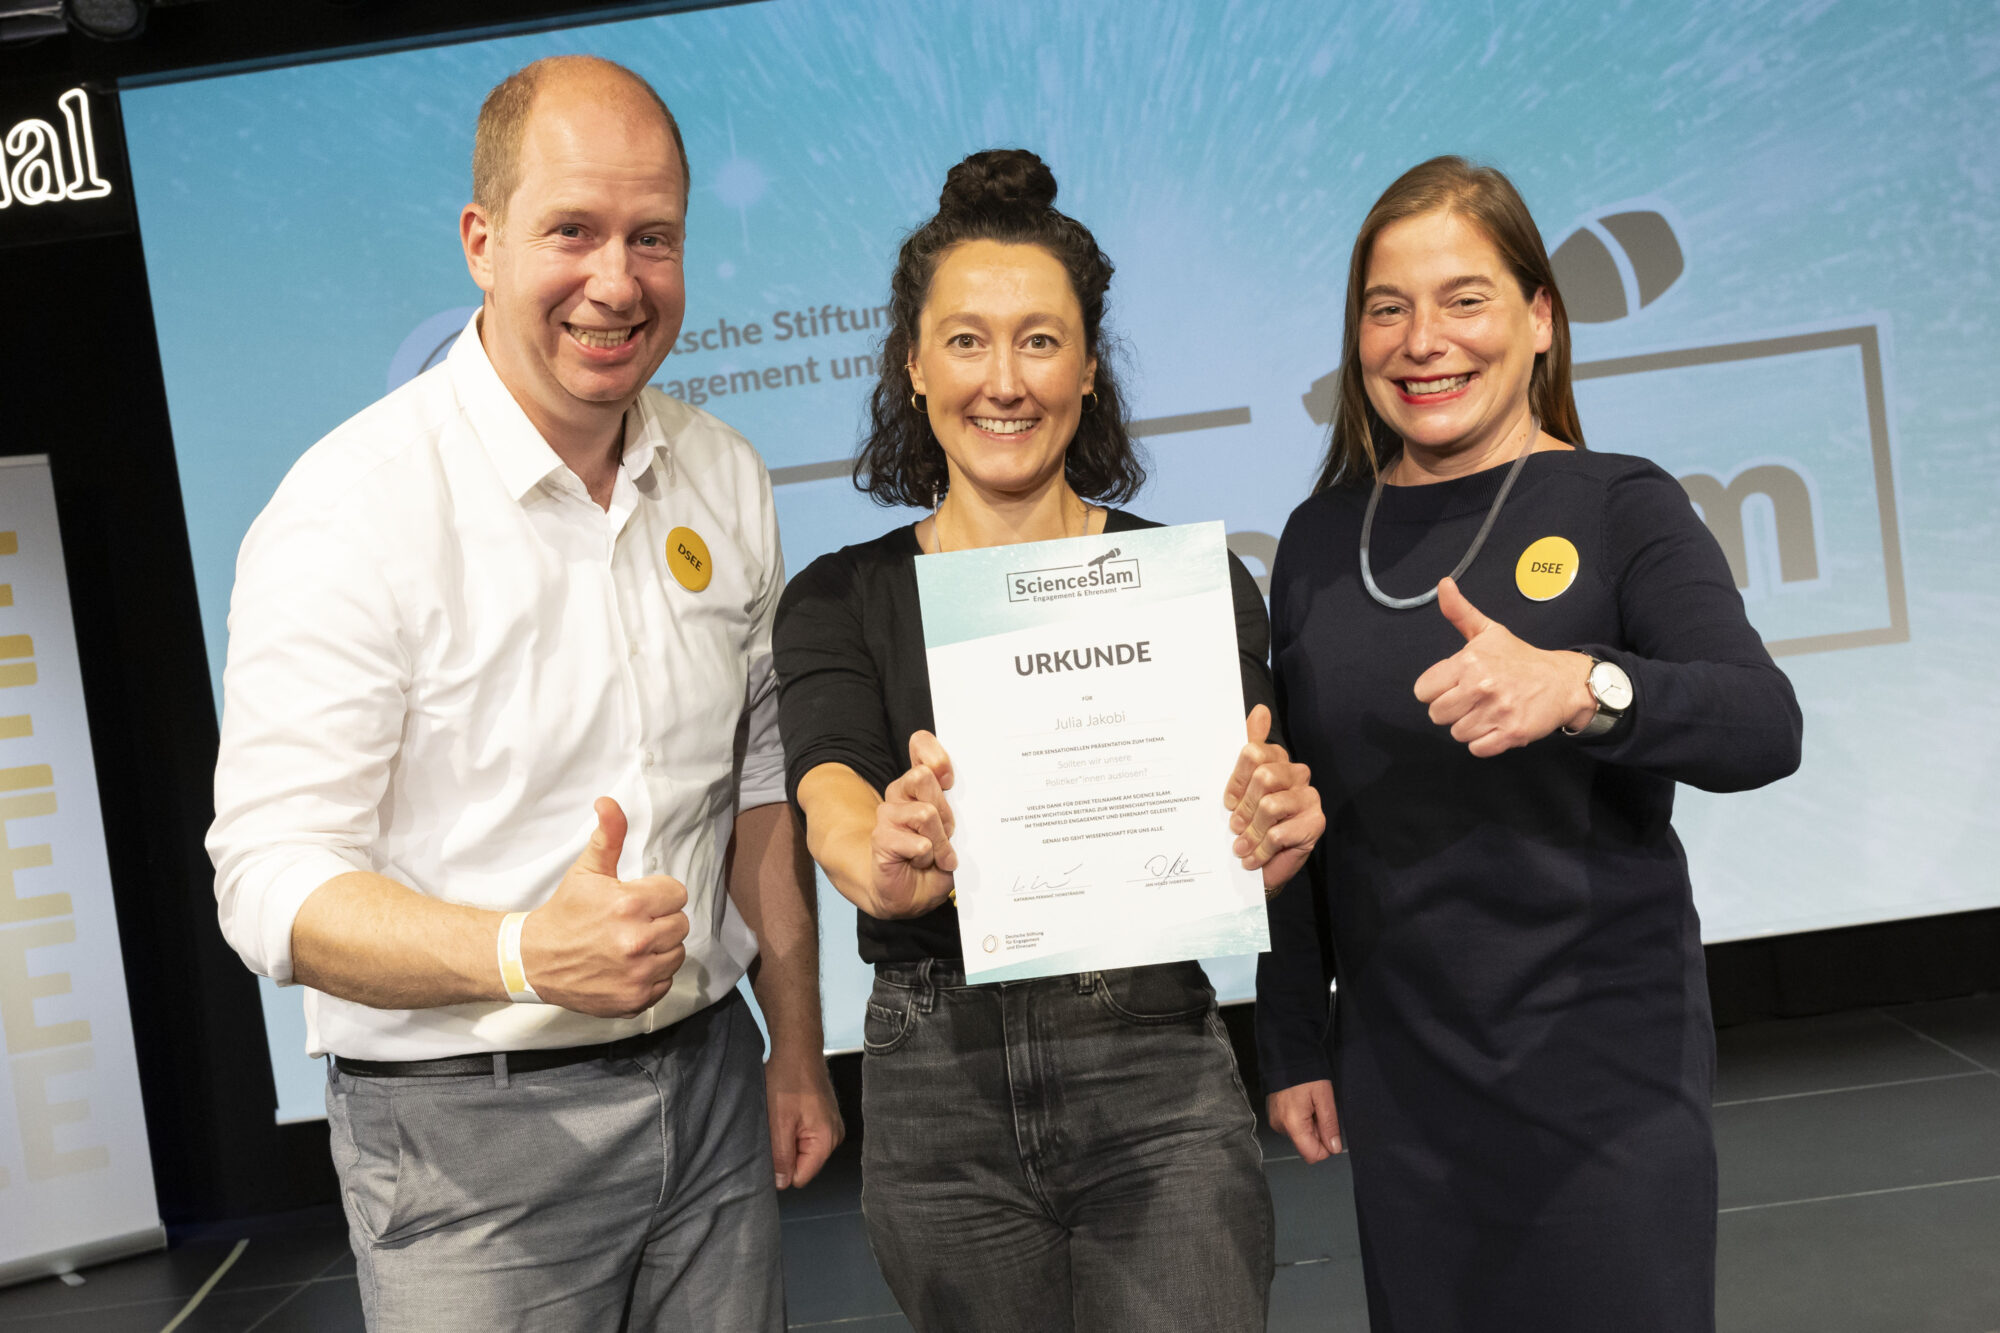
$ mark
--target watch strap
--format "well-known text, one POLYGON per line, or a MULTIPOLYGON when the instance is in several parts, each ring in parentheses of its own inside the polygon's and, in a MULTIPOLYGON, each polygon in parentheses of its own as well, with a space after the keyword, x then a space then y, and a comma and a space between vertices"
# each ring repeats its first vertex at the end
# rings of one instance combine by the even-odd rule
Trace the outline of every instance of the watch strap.
POLYGON ((1586 679, 1586 687, 1597 706, 1591 717, 1583 727, 1574 729, 1565 726, 1560 729, 1565 735, 1581 738, 1590 738, 1603 735, 1615 728, 1630 708, 1614 708, 1604 702, 1590 682, 1590 677, 1605 660, 1585 651, 1584 656, 1591 663, 1586 679))

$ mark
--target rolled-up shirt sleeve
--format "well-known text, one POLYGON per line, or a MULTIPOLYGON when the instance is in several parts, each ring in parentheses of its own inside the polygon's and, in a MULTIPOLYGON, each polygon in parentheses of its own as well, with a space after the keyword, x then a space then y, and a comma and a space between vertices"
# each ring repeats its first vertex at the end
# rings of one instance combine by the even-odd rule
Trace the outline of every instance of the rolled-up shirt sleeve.
POLYGON ((775 508, 768 476, 759 476, 763 488, 760 541, 765 558, 765 574, 751 609, 750 660, 744 718, 744 749, 738 788, 737 812, 786 801, 784 752, 780 734, 778 682, 773 663, 773 625, 785 585, 783 560, 776 522, 775 508))
POLYGON ((765 805, 782 803, 786 800, 785 763, 779 728, 779 703, 776 675, 772 668, 772 657, 768 648, 752 662, 745 719, 746 742, 738 793, 737 809, 739 813, 765 805))
POLYGON ((285 502, 307 488, 296 475, 253 525, 240 550, 230 612, 221 737, 215 785, 216 818, 207 836, 223 934, 251 969, 282 984, 292 981, 292 925, 305 900, 325 882, 344 873, 373 869, 370 852, 379 832, 379 809, 405 722, 410 661, 393 595, 366 533, 345 513, 285 502))

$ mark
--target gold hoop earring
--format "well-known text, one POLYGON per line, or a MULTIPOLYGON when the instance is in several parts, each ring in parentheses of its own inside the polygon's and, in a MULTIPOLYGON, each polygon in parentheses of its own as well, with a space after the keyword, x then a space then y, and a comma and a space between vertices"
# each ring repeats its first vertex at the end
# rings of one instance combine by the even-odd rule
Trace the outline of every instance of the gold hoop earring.
POLYGON ((912 410, 920 414, 927 414, 927 399, 925 405, 920 406, 917 401, 920 395, 913 391, 909 397, 909 402, 912 410))
POLYGON ((1098 405, 1098 396, 1095 390, 1087 391, 1086 397, 1090 400, 1084 410, 1094 412, 1098 405))

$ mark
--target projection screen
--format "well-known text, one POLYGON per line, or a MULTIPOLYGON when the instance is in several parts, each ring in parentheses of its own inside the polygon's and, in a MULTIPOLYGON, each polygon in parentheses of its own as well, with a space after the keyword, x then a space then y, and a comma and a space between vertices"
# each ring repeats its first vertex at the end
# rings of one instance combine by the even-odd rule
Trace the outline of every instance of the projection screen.
MULTIPOLYGON (((1258 573, 1315 471, 1339 345, 1347 247, 1369 202, 1408 165, 1458 151, 1508 170, 1543 226, 1576 320, 1578 399, 1591 448, 1648 455, 1676 474, 1732 558, 1750 615, 1796 684, 1808 718, 1803 771, 1766 791, 1715 799, 1685 790, 1676 813, 1711 941, 2000 905, 1987 851, 2000 827, 1988 661, 2000 618, 2000 411, 1987 387, 1999 349, 1994 278, 2000 211, 2000 12, 1981 6, 1533 3, 1194 3, 771 0, 605 25, 128 90, 124 110, 208 650, 219 677, 234 556, 244 531, 294 459, 320 435, 439 358, 477 299, 455 240, 476 111, 486 88, 529 59, 566 50, 607 54, 652 79, 680 116, 693 169, 686 337, 658 382, 746 432, 773 469, 788 567, 913 517, 872 507, 846 480, 896 244, 933 206, 946 167, 976 147, 1023 144, 1041 153, 1119 268, 1111 305, 1154 478, 1132 508, 1159 521, 1225 520, 1234 547, 1258 573)), ((868 972, 854 955, 852 909, 822 889, 829 1045, 857 1046, 868 972)), ((305 1060, 297 996, 265 987, 283 1118, 319 1114, 319 1072, 305 1060)), ((1248 996, 1248 959, 1214 969, 1224 999, 1248 996)))

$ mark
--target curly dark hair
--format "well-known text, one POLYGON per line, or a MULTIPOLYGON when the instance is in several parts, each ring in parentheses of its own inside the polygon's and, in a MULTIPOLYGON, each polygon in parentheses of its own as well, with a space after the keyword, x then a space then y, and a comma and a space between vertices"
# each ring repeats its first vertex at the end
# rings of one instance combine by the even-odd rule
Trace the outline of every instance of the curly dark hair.
POLYGON ((881 375, 870 396, 868 430, 853 461, 853 484, 880 504, 928 507, 949 486, 946 459, 923 412, 912 406, 907 368, 931 282, 944 255, 957 244, 977 240, 1040 246, 1062 265, 1083 313, 1086 354, 1097 359, 1094 406, 1085 411, 1064 456, 1064 478, 1082 498, 1121 503, 1138 492, 1147 474, 1126 426, 1124 404, 1102 328, 1113 267, 1086 226, 1052 207, 1058 188, 1052 172, 1036 154, 1022 149, 992 149, 971 154, 948 172, 936 214, 904 238, 891 282, 888 331, 881 346, 881 375))

